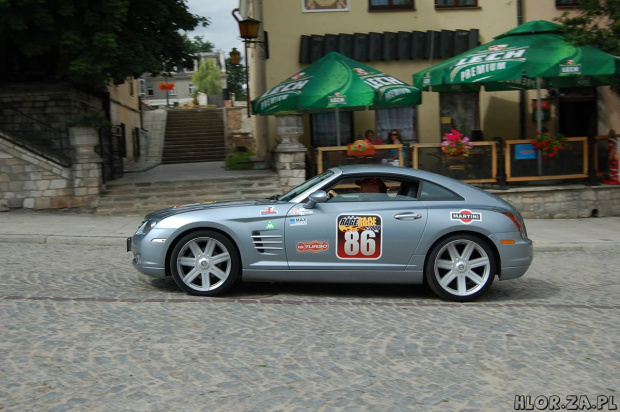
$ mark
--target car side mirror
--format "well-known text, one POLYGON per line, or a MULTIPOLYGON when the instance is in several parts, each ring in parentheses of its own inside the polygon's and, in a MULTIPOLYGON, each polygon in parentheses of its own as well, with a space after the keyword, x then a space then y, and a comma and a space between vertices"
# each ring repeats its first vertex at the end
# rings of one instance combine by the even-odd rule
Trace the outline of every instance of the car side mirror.
POLYGON ((304 208, 309 209, 313 209, 316 205, 318 203, 324 203, 328 200, 328 196, 326 192, 322 190, 319 190, 309 195, 309 199, 305 205, 304 203, 304 208))

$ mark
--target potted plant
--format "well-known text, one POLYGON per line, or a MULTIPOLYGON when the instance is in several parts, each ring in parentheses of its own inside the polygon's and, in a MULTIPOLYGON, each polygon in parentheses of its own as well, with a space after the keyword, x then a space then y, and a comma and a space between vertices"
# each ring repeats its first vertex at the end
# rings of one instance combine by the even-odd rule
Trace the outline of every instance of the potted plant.
POLYGON ((473 142, 470 141, 469 137, 463 137, 462 133, 455 129, 450 132, 446 132, 444 135, 441 146, 442 146, 442 153, 451 156, 469 156, 471 148, 473 147, 473 142))
POLYGON ((552 158, 558 155, 560 151, 566 150, 566 142, 565 137, 561 134, 554 135, 554 134, 547 132, 537 132, 536 137, 531 143, 535 149, 540 150, 542 155, 543 159, 547 159, 552 158))

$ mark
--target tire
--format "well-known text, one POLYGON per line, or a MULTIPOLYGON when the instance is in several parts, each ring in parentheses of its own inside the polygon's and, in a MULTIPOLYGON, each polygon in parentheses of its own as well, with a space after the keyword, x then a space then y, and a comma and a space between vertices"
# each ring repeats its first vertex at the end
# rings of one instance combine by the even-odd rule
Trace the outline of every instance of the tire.
POLYGON ((189 294, 205 296, 217 296, 226 292, 235 282, 238 276, 240 265, 240 260, 238 252, 234 244, 226 237, 216 232, 209 230, 201 230, 189 234, 181 238, 173 249, 168 263, 173 279, 178 286, 189 294))
POLYGON ((460 234, 447 237, 433 247, 427 258, 425 270, 425 279, 433 291, 440 297, 447 300, 462 302, 475 300, 488 290, 494 279, 496 272, 496 260, 493 252, 487 242, 476 236, 465 234, 460 234))

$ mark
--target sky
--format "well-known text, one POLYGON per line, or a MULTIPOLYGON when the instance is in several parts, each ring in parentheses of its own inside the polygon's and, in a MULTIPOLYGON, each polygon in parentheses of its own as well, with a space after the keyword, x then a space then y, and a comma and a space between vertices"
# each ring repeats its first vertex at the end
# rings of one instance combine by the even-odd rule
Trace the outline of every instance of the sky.
POLYGON ((207 28, 197 27, 194 31, 187 33, 191 40, 195 36, 203 36, 203 40, 207 40, 215 45, 215 50, 224 50, 226 58, 234 46, 243 54, 243 44, 239 36, 239 29, 236 21, 231 14, 232 10, 239 7, 239 0, 185 0, 190 13, 209 18, 211 23, 207 28))

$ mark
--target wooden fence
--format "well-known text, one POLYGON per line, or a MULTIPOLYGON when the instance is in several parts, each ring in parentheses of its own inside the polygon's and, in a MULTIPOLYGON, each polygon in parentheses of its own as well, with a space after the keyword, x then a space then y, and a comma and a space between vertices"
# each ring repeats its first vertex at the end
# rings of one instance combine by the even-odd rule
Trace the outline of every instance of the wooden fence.
POLYGON ((329 147, 321 147, 316 150, 317 173, 321 173, 330 167, 348 164, 388 164, 428 171, 452 177, 467 183, 493 183, 575 179, 580 179, 606 176, 608 172, 608 136, 597 136, 592 139, 585 137, 574 137, 566 138, 566 149, 553 158, 544 158, 539 162, 540 154, 534 151, 528 140, 516 140, 475 142, 468 156, 452 156, 442 153, 441 143, 426 143, 414 144, 409 147, 401 145, 385 145, 375 146, 375 155, 363 157, 347 156, 347 146, 329 147))

